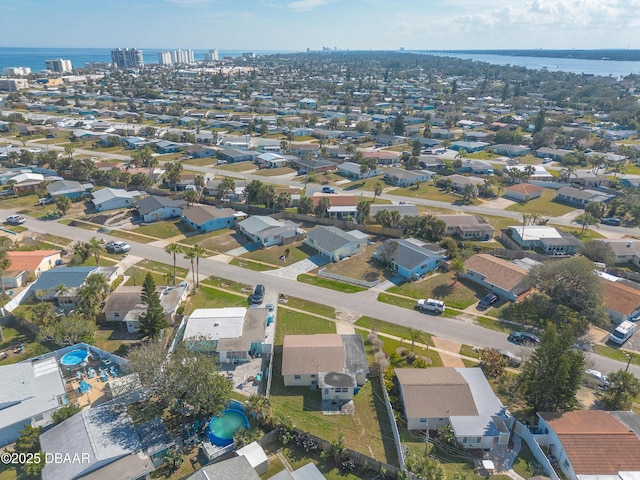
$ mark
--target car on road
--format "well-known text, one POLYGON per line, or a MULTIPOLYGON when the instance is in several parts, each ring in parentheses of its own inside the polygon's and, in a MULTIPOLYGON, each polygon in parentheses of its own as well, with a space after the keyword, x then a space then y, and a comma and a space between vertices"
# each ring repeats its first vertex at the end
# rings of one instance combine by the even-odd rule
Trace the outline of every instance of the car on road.
POLYGON ((16 225, 24 223, 26 220, 23 216, 15 214, 16 215, 11 215, 6 218, 6 222, 12 224, 16 225))
POLYGON ((222 165, 227 164, 227 161, 225 160, 218 160, 216 163, 216 165, 222 165))
POLYGON ((536 346, 540 341, 539 337, 533 334, 526 332, 518 332, 514 331, 509 334, 508 340, 514 343, 521 345, 527 345, 536 346))
POLYGON ((249 297, 249 304, 252 306, 257 306, 263 303, 265 292, 265 286, 259 283, 255 288, 253 293, 249 297))
POLYGON ((553 161, 552 158, 548 157, 546 157, 544 158, 542 163, 545 164, 551 163, 553 161))
POLYGON ((518 356, 507 350, 501 349, 495 349, 504 359, 507 365, 512 367, 516 367, 516 368, 520 366, 522 362, 522 358, 518 356))
POLYGON ((612 217, 606 217, 601 220, 601 224, 615 226, 620 226, 621 224, 621 220, 620 218, 612 217))
POLYGON ((478 304, 478 308, 483 309, 485 309, 497 302, 499 298, 498 295, 497 295, 493 293, 489 293, 482 298, 478 304))
POLYGON ((131 250, 131 246, 123 241, 110 241, 105 244, 105 248, 107 252, 119 254, 120 253, 126 253, 131 250))
POLYGON ((592 369, 588 369, 584 371, 587 376, 587 378, 592 378, 596 380, 600 385, 600 386, 605 387, 609 385, 609 381, 607 376, 601 373, 600 371, 592 369))
POLYGON ((335 192, 334 188, 326 186, 325 185, 322 189, 322 193, 325 193, 334 194, 335 192))
POLYGON ((443 313, 445 309, 445 304, 443 301, 429 298, 430 299, 419 299, 416 304, 415 308, 420 310, 438 313, 443 313))

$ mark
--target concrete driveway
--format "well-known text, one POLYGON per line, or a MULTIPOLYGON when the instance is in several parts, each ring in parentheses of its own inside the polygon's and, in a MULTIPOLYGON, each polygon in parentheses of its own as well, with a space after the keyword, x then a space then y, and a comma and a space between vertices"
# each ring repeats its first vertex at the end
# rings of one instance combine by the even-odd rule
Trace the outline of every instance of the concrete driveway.
POLYGON ((272 270, 264 272, 265 274, 296 280, 298 275, 306 273, 328 263, 328 257, 321 255, 315 255, 290 265, 276 270, 272 270))

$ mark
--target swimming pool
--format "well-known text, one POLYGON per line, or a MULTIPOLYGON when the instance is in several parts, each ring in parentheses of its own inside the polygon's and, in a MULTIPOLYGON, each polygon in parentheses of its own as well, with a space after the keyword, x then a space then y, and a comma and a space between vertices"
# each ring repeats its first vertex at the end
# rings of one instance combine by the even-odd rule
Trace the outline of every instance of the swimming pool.
POLYGON ((231 444, 233 441, 233 434, 239 429, 244 427, 249 428, 249 423, 247 418, 241 411, 233 409, 227 409, 222 412, 222 415, 212 418, 209 424, 207 431, 209 439, 213 444, 220 446, 225 446, 231 444))
POLYGON ((72 366, 77 365, 84 362, 88 355, 87 350, 74 350, 69 352, 62 357, 60 361, 61 364, 67 366, 72 366))

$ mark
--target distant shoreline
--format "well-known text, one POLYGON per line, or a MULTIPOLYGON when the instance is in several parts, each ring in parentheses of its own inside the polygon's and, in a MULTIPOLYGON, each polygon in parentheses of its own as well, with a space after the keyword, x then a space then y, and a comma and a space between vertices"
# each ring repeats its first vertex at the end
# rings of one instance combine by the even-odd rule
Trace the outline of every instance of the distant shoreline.
MULTIPOLYGON (((550 50, 527 49, 523 50, 428 50, 423 52, 427 53, 452 54, 476 54, 529 57, 556 58, 613 61, 640 61, 640 50, 614 49, 584 50, 550 50)), ((410 50, 410 52, 418 52, 421 50, 410 50)))

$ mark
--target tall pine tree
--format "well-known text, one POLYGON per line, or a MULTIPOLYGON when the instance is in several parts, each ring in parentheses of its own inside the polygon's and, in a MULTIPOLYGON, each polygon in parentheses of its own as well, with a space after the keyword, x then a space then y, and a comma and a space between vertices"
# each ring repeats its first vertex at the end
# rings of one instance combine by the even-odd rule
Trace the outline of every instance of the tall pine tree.
POLYGON ((571 348, 572 338, 570 332, 564 331, 558 334, 554 325, 549 324, 540 343, 525 366, 520 379, 523 396, 529 407, 534 412, 561 412, 575 409, 578 403, 576 398, 576 394, 580 387, 584 366, 584 356, 582 352, 571 348))
POLYGON ((156 285, 150 272, 145 277, 142 289, 142 302, 147 305, 147 311, 139 316, 140 332, 143 336, 148 336, 155 339, 159 336, 162 330, 168 326, 168 325, 160 299, 156 291, 156 285))

